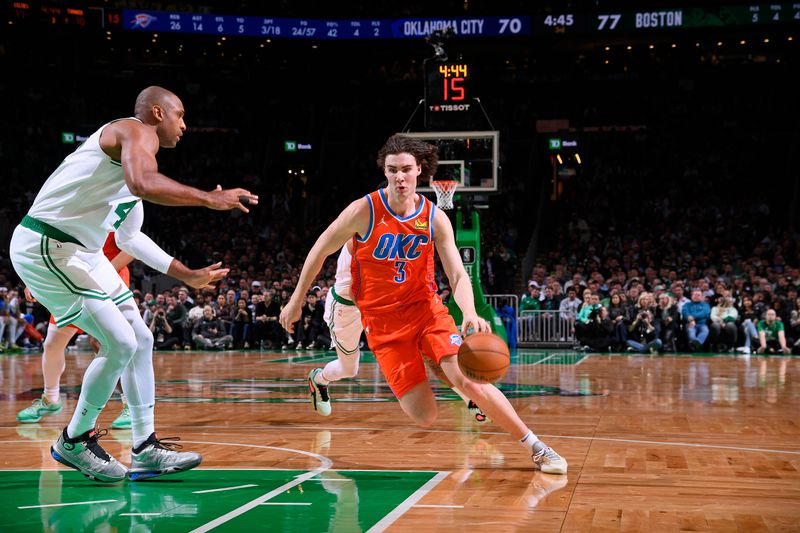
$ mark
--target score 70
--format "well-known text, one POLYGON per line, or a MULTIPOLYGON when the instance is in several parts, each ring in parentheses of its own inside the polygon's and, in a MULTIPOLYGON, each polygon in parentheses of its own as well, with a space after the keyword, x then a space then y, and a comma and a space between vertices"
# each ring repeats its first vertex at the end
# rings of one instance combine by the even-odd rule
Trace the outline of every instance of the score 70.
POLYGON ((619 22, 621 18, 621 14, 609 14, 607 15, 598 15, 598 25, 597 30, 602 30, 607 29, 611 30, 615 29, 619 22))

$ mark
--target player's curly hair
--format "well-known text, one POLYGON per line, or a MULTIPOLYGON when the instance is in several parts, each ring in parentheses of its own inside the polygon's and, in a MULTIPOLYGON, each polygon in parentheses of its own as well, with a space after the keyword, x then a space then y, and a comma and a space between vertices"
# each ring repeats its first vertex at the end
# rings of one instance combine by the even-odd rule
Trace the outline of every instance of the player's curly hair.
POLYGON ((400 134, 395 134, 389 138, 380 150, 377 159, 377 164, 380 169, 384 168, 386 157, 390 155, 395 155, 403 153, 407 153, 412 155, 421 167, 421 173, 419 177, 422 181, 427 181, 435 174, 438 167, 438 148, 434 145, 416 138, 407 137, 400 134))

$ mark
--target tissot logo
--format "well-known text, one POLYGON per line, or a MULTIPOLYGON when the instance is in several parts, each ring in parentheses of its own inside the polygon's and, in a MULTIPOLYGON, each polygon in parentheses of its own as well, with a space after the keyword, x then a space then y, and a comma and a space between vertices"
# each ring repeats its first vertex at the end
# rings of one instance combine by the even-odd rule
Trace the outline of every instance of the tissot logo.
POLYGON ((470 108, 470 104, 460 104, 456 105, 450 104, 445 104, 443 105, 435 105, 429 106, 429 110, 434 112, 438 112, 445 111, 443 112, 462 111, 468 111, 470 108))

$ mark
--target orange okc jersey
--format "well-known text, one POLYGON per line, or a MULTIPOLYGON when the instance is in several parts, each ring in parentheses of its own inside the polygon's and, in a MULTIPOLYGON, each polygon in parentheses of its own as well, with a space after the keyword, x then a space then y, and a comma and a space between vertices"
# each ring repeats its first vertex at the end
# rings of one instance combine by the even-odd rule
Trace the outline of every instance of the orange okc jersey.
POLYGON ((361 237, 354 237, 351 267, 353 295, 357 305, 362 313, 380 313, 396 311, 398 305, 406 305, 422 301, 428 301, 437 293, 434 275, 434 236, 433 221, 435 206, 421 194, 419 205, 414 213, 406 217, 400 217, 391 209, 382 188, 366 196, 370 207, 370 222, 368 231, 361 237))

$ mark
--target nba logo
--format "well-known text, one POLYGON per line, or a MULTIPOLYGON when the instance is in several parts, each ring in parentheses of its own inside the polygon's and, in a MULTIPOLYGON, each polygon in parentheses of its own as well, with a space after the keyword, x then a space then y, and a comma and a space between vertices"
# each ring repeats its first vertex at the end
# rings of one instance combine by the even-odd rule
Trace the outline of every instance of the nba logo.
POLYGON ((460 335, 458 334, 451 334, 450 337, 450 341, 451 345, 461 346, 463 341, 460 335))
POLYGON ((475 260, 475 249, 472 247, 461 247, 459 251, 463 264, 472 264, 475 260))

